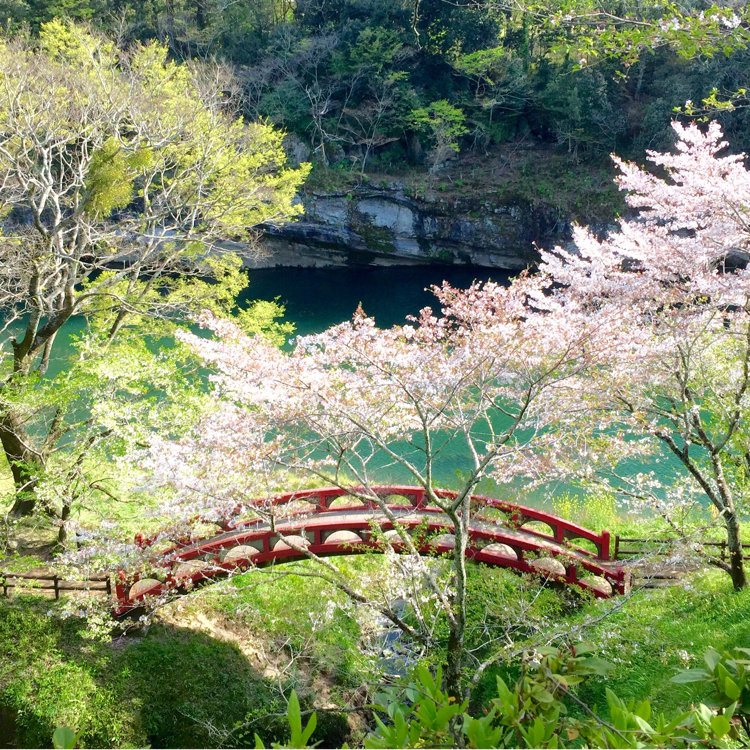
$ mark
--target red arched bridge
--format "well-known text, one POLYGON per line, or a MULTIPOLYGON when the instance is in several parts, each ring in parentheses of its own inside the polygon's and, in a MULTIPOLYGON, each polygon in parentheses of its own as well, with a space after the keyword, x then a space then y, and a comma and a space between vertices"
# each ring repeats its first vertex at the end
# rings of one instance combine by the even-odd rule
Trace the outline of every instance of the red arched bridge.
MULTIPOLYGON (((409 534, 419 529, 413 540, 421 554, 449 554, 456 547, 451 522, 439 508, 431 504, 424 488, 403 486, 378 486, 366 488, 321 488, 291 492, 258 502, 258 506, 287 506, 273 525, 262 518, 223 523, 221 532, 202 539, 183 540, 162 554, 160 577, 132 579, 120 572, 116 585, 118 616, 141 606, 145 597, 184 590, 197 582, 214 580, 240 569, 304 559, 308 552, 320 557, 382 551, 390 544, 397 552, 406 547, 393 521, 409 534), (368 495, 379 497, 388 509, 388 514, 368 495)), ((544 511, 474 494, 471 499, 473 512, 466 552, 466 558, 489 565, 504 567, 583 589, 602 599, 627 592, 631 574, 621 565, 611 561, 609 531, 596 532, 544 511)), ((436 497, 454 500, 458 493, 446 490, 435 490, 436 497)), ((152 541, 139 539, 142 546, 152 541)))

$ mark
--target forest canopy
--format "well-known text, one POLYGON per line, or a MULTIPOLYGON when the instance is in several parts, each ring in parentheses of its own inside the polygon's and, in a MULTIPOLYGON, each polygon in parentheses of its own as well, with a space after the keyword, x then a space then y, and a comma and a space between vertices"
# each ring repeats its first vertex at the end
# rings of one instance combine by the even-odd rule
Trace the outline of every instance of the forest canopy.
POLYGON ((11 29, 37 31, 41 23, 61 15, 93 23, 116 35, 121 45, 153 38, 166 42, 176 58, 220 59, 240 68, 246 115, 266 118, 300 137, 316 161, 362 171, 394 171, 405 163, 435 165, 459 148, 478 155, 521 139, 595 162, 610 152, 640 158, 645 148, 666 148, 671 142, 670 122, 676 110, 701 110, 705 99, 720 105, 717 115, 735 150, 749 148, 746 97, 749 36, 745 5, 732 3, 718 7, 695 1, 677 6, 635 2, 594 4, 587 2, 506 3, 493 1, 448 3, 438 0, 337 0, 333 2, 275 0, 226 2, 219 0, 6 0, 0 3, 0 16, 11 29), (457 135, 442 142, 440 134, 447 129, 457 135))

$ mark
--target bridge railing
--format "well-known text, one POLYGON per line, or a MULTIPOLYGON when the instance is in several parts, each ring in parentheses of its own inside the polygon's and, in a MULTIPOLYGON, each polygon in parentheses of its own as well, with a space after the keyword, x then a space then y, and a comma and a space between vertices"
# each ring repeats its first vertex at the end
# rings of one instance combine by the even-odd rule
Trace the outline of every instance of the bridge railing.
MULTIPOLYGON (((578 577, 578 566, 609 581, 614 590, 625 593, 630 577, 624 569, 600 564, 610 561, 610 536, 608 531, 596 532, 542 510, 474 494, 470 500, 475 509, 487 508, 501 511, 502 518, 483 518, 479 513, 473 518, 486 526, 471 529, 472 544, 467 549, 467 555, 481 561, 498 563, 495 554, 475 545, 481 538, 513 547, 515 558, 505 558, 501 564, 525 572, 533 572, 533 556, 550 549, 549 542, 570 548, 568 552, 558 551, 551 554, 570 557, 563 579, 556 573, 552 578, 592 588, 578 577), (566 543, 574 539, 588 540, 595 546, 597 553, 566 543), (527 526, 531 521, 544 524, 551 530, 549 534, 527 526)), ((345 510, 379 510, 385 499, 389 509, 440 513, 440 508, 434 505, 435 498, 445 500, 458 499, 458 493, 450 490, 435 490, 432 497, 424 488, 404 485, 379 485, 367 487, 329 487, 298 490, 257 500, 257 506, 281 506, 300 501, 310 504, 308 508, 295 508, 284 516, 284 521, 298 533, 305 528, 307 518, 315 518, 311 550, 327 554, 351 554, 352 550, 350 543, 332 544, 321 535, 328 530, 357 529, 363 546, 375 548, 383 545, 369 533, 369 520, 361 518, 334 518, 333 514, 345 510), (343 507, 333 507, 334 500, 350 496, 356 504, 343 507)), ((252 543, 260 544, 252 554, 254 565, 298 554, 292 549, 278 551, 275 545, 280 540, 277 531, 261 527, 267 525, 267 519, 254 518, 220 524, 224 531, 201 540, 185 539, 163 553, 164 564, 169 570, 165 585, 151 579, 141 581, 142 589, 131 590, 135 580, 121 573, 116 587, 122 613, 133 607, 133 599, 141 599, 146 592, 179 586, 185 575, 173 573, 172 567, 209 554, 218 570, 232 570, 239 562, 225 562, 222 553, 226 547, 252 543)), ((444 517, 428 519, 428 527, 437 534, 451 533, 449 520, 444 517)), ((210 578, 209 574, 197 570, 189 573, 188 578, 193 581, 210 578)), ((450 545, 438 544, 438 552, 450 552, 450 545)), ((408 520, 403 521, 413 525, 424 521, 413 518, 408 520)), ((140 538, 139 544, 149 545, 153 540, 140 538)), ((383 530, 391 528, 392 522, 386 520, 383 530)))
POLYGON ((573 522, 542 510, 483 496, 474 495, 472 499, 485 506, 500 510, 509 515, 510 524, 530 533, 547 538, 560 544, 573 539, 583 539, 592 542, 597 549, 597 559, 608 562, 611 558, 610 552, 611 536, 608 530, 596 532, 573 522), (550 527, 552 534, 548 535, 531 529, 523 529, 523 524, 531 521, 544 523, 550 527))
MULTIPOLYGON (((602 561, 610 561, 610 532, 605 530, 598 533, 573 522, 542 510, 480 495, 472 495, 472 503, 501 511, 506 517, 505 523, 509 526, 545 540, 562 544, 575 538, 590 541, 598 552, 594 555, 584 548, 578 548, 579 552, 602 561), (546 525, 551 529, 549 534, 530 528, 523 528, 528 522, 538 522, 546 525)), ((415 510, 440 510, 429 506, 429 495, 423 487, 400 485, 377 485, 369 487, 328 487, 299 490, 274 496, 268 499, 271 505, 283 505, 298 501, 305 501, 313 504, 311 511, 315 513, 329 512, 331 503, 341 497, 352 496, 362 501, 362 505, 374 510, 379 508, 378 503, 371 499, 372 494, 382 497, 391 495, 404 497, 415 510)), ((451 490, 438 489, 433 492, 440 499, 455 499, 459 494, 451 490)), ((254 519, 224 526, 227 530, 257 523, 254 519)))
MULTIPOLYGON (((143 597, 157 595, 227 574, 250 565, 261 566, 303 558, 307 550, 321 556, 356 554, 369 550, 383 552, 384 539, 372 529, 370 520, 359 515, 342 518, 324 512, 311 519, 308 514, 293 513, 276 528, 239 525, 233 530, 166 554, 161 579, 120 576, 117 581, 118 614, 124 614, 136 607, 143 597), (293 540, 298 547, 288 545, 287 538, 293 540)), ((518 537, 507 526, 499 525, 494 528, 471 528, 466 552, 467 558, 492 565, 500 565, 525 573, 534 573, 558 582, 577 586, 603 597, 627 592, 631 574, 623 567, 603 566, 599 560, 583 557, 575 551, 551 551, 532 536, 518 537), (558 570, 546 568, 550 552, 563 567, 558 570), (609 588, 604 591, 600 588, 602 580, 609 588)), ((451 539, 450 528, 445 519, 426 520, 428 535, 416 541, 419 552, 430 554, 451 554, 455 543, 451 539)), ((415 515, 403 521, 412 530, 426 522, 415 515)), ((392 520, 384 519, 380 524, 381 532, 388 534, 393 527, 392 520)), ((387 544, 402 550, 402 540, 392 538, 387 544)))

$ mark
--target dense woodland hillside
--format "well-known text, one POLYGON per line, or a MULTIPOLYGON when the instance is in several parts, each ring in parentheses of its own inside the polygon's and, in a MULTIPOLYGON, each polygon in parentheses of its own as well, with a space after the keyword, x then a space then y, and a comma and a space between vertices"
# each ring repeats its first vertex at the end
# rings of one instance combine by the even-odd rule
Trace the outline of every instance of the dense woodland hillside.
POLYGON ((663 149, 674 140, 668 124, 689 101, 699 104, 715 90, 720 101, 740 91, 737 109, 715 112, 735 150, 750 149, 750 109, 743 107, 750 53, 741 46, 747 34, 731 20, 715 21, 702 31, 696 20, 708 5, 694 0, 674 10, 660 4, 623 1, 594 6, 586 2, 507 3, 488 0, 449 2, 442 0, 235 0, 6 0, 0 3, 0 17, 12 28, 38 29, 40 23, 61 15, 90 22, 117 35, 120 44, 155 38, 167 42, 176 58, 217 58, 238 67, 245 116, 266 118, 297 136, 290 149, 295 157, 333 168, 334 174, 317 175, 323 183, 358 179, 359 173, 403 173, 404 169, 438 169, 455 156, 511 155, 519 143, 562 154, 574 162, 603 163, 609 153, 641 159, 646 148, 663 149), (683 27, 669 36, 663 19, 684 18, 683 27))

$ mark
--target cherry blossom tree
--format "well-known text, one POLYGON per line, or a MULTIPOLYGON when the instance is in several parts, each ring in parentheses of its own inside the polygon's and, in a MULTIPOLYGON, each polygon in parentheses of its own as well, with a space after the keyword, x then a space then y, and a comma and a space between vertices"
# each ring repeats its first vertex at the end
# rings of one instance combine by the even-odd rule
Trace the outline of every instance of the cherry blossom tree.
POLYGON ((617 179, 637 217, 620 222, 619 230, 601 240, 585 229, 575 230, 575 249, 542 253, 541 271, 547 278, 547 293, 559 303, 562 315, 588 315, 598 324, 589 328, 589 345, 601 352, 600 366, 588 372, 589 390, 568 407, 587 417, 560 444, 560 456, 582 463, 602 481, 638 504, 650 507, 662 515, 674 531, 681 532, 680 519, 691 505, 710 504, 725 527, 729 561, 710 556, 711 562, 729 573, 736 589, 746 586, 740 535, 740 515, 747 510, 750 464, 750 268, 750 174, 744 165, 744 155, 718 156, 726 145, 716 122, 705 130, 673 124, 679 139, 676 153, 649 153, 649 159, 665 174, 663 178, 615 158, 622 175, 617 179), (656 444, 664 446, 673 458, 668 465, 633 468, 624 457, 654 453, 656 444))
MULTIPOLYGON (((411 581, 424 581, 430 606, 442 613, 448 624, 446 683, 454 694, 461 694, 467 655, 464 648, 466 621, 466 552, 470 525, 478 509, 469 500, 478 483, 489 476, 506 487, 517 477, 542 470, 545 443, 555 443, 558 431, 545 429, 564 420, 554 394, 581 380, 580 372, 591 364, 577 327, 562 315, 553 315, 554 301, 545 302, 535 279, 524 275, 508 289, 491 282, 460 291, 445 285, 435 290, 443 312, 438 317, 429 307, 408 324, 381 331, 360 309, 352 320, 317 335, 300 338, 291 353, 275 347, 260 337, 249 336, 233 323, 206 313, 199 322, 216 334, 212 339, 186 332, 181 336, 214 368, 215 404, 193 435, 177 440, 154 440, 147 466, 155 484, 169 488, 150 521, 160 531, 154 544, 144 549, 124 547, 117 552, 130 571, 145 566, 166 540, 196 532, 196 522, 219 521, 238 512, 277 524, 292 507, 273 505, 271 497, 294 482, 303 487, 316 483, 339 486, 361 501, 375 503, 396 528, 404 555, 386 555, 386 564, 411 581), (456 542, 447 570, 420 557, 417 543, 374 488, 394 466, 425 490, 428 505, 439 508, 456 542), (435 469, 443 454, 456 441, 462 441, 470 456, 453 499, 437 493, 435 469), (529 310, 529 297, 538 297, 545 310, 529 310), (257 497, 268 497, 270 501, 250 504, 257 497)), ((319 559, 307 550, 319 574, 352 599, 378 612, 422 644, 435 647, 434 628, 418 601, 407 619, 394 600, 407 593, 408 586, 384 586, 380 599, 373 599, 328 559, 319 559)), ((78 552, 79 559, 96 553, 93 546, 78 552)))
MULTIPOLYGON (((156 559, 167 540, 198 532, 196 525, 241 513, 275 525, 292 507, 272 503, 277 491, 316 482, 339 486, 361 501, 376 504, 391 521, 408 556, 386 555, 387 563, 424 582, 432 601, 448 621, 446 684, 453 695, 462 694, 466 656, 466 546, 475 511, 469 498, 479 482, 489 477, 506 489, 518 478, 541 483, 557 477, 585 476, 656 510, 679 532, 678 513, 694 501, 710 501, 726 529, 730 561, 711 560, 729 573, 737 589, 745 585, 739 527, 750 465, 747 429, 750 369, 749 273, 746 269, 750 181, 741 156, 720 157, 721 133, 714 124, 706 131, 675 126, 680 139, 676 154, 650 154, 667 179, 622 162, 620 184, 639 213, 602 241, 583 229, 575 230, 576 249, 543 252, 539 274, 521 276, 506 288, 490 283, 460 291, 445 285, 435 290, 442 312, 426 309, 408 324, 381 331, 360 309, 352 321, 298 340, 292 352, 282 350, 206 312, 198 321, 215 335, 210 338, 186 331, 181 336, 214 370, 213 406, 194 433, 177 440, 154 439, 146 467, 165 494, 148 521, 158 533, 150 548, 127 545, 107 551, 134 572, 156 559), (440 508, 456 539, 447 574, 419 558, 417 546, 374 488, 388 469, 384 459, 424 489, 430 505, 440 508), (470 455, 453 499, 438 494, 434 472, 446 449, 460 439, 470 455), (646 471, 642 460, 658 459, 663 446, 674 456, 677 478, 646 471), (640 460, 640 470, 631 470, 633 457, 640 460)), ((306 551, 316 575, 429 646, 436 644, 429 624, 417 607, 408 619, 393 606, 394 587, 385 587, 380 601, 365 593, 332 562, 306 551)), ((98 554, 94 545, 80 550, 79 559, 98 554)))

